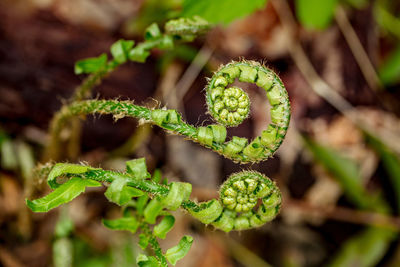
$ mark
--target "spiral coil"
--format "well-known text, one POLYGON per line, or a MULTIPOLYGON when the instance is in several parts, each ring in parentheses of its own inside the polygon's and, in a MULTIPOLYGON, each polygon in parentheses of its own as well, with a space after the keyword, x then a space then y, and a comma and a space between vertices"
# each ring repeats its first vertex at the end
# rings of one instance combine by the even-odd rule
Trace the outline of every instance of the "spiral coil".
POLYGON ((258 172, 252 171, 243 171, 232 175, 225 181, 220 190, 220 197, 218 201, 214 199, 207 202, 200 203, 196 206, 189 209, 190 214, 205 224, 211 224, 217 228, 227 232, 234 230, 244 230, 259 227, 272 220, 278 215, 281 204, 281 194, 278 187, 269 178, 258 172))

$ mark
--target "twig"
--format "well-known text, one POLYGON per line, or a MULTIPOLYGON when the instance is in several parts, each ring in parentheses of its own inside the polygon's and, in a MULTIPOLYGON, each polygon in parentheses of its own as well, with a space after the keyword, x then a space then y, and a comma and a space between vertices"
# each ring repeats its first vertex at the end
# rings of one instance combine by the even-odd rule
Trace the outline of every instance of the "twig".
POLYGON ((383 88, 382 84, 369 58, 358 37, 356 33, 350 23, 346 14, 346 12, 342 6, 338 5, 336 9, 335 18, 338 26, 341 31, 355 58, 364 76, 364 77, 370 88, 376 91, 384 89, 383 88))
POLYGON ((313 216, 317 216, 321 218, 327 218, 347 222, 358 224, 364 224, 378 227, 387 228, 398 231, 400 228, 400 217, 394 217, 374 212, 365 211, 350 209, 349 208, 333 206, 329 207, 321 207, 310 204, 304 201, 285 199, 283 205, 285 210, 291 209, 295 209, 300 211, 305 214, 312 214, 313 216))
POLYGON ((200 50, 187 69, 184 73, 182 77, 176 85, 176 97, 177 103, 181 103, 183 98, 190 87, 203 68, 205 66, 212 55, 214 49, 205 44, 200 50))

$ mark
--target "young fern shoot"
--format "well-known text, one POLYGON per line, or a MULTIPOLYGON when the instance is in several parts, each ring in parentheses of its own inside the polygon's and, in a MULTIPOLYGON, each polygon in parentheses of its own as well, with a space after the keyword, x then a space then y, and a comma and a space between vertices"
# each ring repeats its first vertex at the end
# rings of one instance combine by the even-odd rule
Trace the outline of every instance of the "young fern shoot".
POLYGON ((253 163, 265 160, 272 156, 282 143, 289 125, 290 117, 290 105, 287 93, 283 84, 277 75, 272 71, 259 63, 251 61, 233 62, 225 65, 213 75, 206 89, 206 96, 209 112, 219 124, 210 125, 205 127, 196 127, 185 122, 177 111, 172 109, 152 109, 134 104, 130 101, 104 100, 95 100, 77 101, 62 108, 55 119, 59 124, 52 125, 52 135, 58 135, 65 121, 72 117, 96 113, 103 114, 112 114, 115 118, 134 117, 156 125, 172 133, 182 135, 238 163, 253 163), (235 136, 226 142, 227 134, 226 127, 237 126, 247 117, 250 109, 250 102, 246 93, 238 87, 225 88, 228 84, 232 83, 237 77, 239 81, 253 83, 264 89, 271 106, 271 122, 261 135, 250 142, 245 138, 235 136))
MULTIPOLYGON (((272 156, 279 147, 285 137, 290 119, 290 105, 287 92, 281 80, 272 70, 257 62, 244 60, 223 65, 211 78, 205 89, 208 111, 216 123, 206 126, 197 127, 186 123, 178 112, 172 109, 152 109, 135 104, 131 101, 105 100, 82 100, 85 94, 108 73, 129 60, 143 63, 149 55, 152 48, 172 48, 174 41, 190 41, 210 28, 210 23, 199 17, 177 19, 166 23, 164 35, 154 23, 148 27, 145 34, 145 41, 135 46, 133 41, 120 40, 111 46, 112 60, 108 61, 106 54, 77 62, 76 73, 92 73, 77 90, 71 102, 63 106, 54 116, 50 126, 50 148, 46 152, 49 158, 57 159, 60 133, 64 126, 71 118, 91 114, 110 114, 116 118, 133 117, 158 126, 171 133, 181 135, 212 150, 237 163, 253 163, 265 160, 272 156), (237 126, 250 116, 250 101, 247 93, 238 87, 228 87, 236 80, 257 85, 265 92, 271 106, 270 112, 271 122, 261 134, 250 141, 245 138, 234 136, 227 141, 227 127, 237 126)), ((191 183, 162 181, 158 172, 151 176, 147 171, 145 159, 137 159, 126 162, 126 172, 118 172, 82 165, 65 163, 47 164, 36 173, 47 177, 47 181, 53 191, 44 197, 34 200, 26 200, 27 206, 34 212, 46 212, 71 201, 82 193, 88 187, 108 186, 105 195, 108 200, 122 207, 122 217, 114 220, 104 219, 103 224, 110 229, 125 230, 135 233, 140 229, 139 244, 143 249, 150 246, 154 252, 154 256, 139 255, 137 262, 139 266, 168 266, 168 262, 173 265, 185 256, 192 244, 193 238, 185 235, 178 245, 163 252, 158 242, 158 238, 165 238, 167 233, 172 229, 175 220, 169 211, 183 210, 201 222, 226 232, 256 228, 272 220, 278 215, 281 204, 281 194, 274 182, 264 175, 255 171, 243 171, 230 175, 220 188, 219 198, 199 203, 190 199, 192 188, 191 183), (59 176, 68 179, 62 184, 57 183, 59 176)))

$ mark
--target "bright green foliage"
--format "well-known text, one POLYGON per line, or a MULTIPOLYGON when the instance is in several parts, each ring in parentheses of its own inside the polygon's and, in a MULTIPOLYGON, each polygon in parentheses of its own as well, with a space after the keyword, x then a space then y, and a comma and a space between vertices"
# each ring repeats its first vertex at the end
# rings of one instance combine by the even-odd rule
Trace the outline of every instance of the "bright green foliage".
POLYGON ((132 48, 134 44, 134 41, 132 41, 128 40, 128 41, 121 39, 113 44, 110 49, 112 55, 115 61, 119 63, 120 64, 125 63, 129 58, 129 52, 132 48))
POLYGON ((136 261, 139 267, 158 267, 160 266, 157 260, 154 256, 148 256, 142 254, 138 256, 136 261))
POLYGON ((266 5, 267 0, 254 0, 248 1, 226 0, 220 0, 216 1, 210 0, 204 0, 200 1, 196 0, 184 0, 183 5, 183 10, 181 15, 184 17, 200 16, 208 21, 212 23, 222 23, 226 24, 231 22, 236 19, 244 17, 252 13, 256 10, 262 8, 266 5))
MULTIPOLYGON (((77 194, 57 202, 53 201, 54 196, 58 196, 62 191, 80 182, 85 185, 93 183, 97 186, 101 185, 96 181, 111 183, 105 194, 111 201, 121 205, 130 203, 131 199, 136 197, 144 192, 153 196, 152 200, 148 203, 149 195, 144 195, 138 197, 133 206, 136 210, 138 215, 143 216, 143 221, 153 225, 159 215, 165 215, 165 210, 175 210, 179 207, 183 207, 194 217, 206 224, 211 224, 225 231, 241 230, 258 227, 271 220, 279 213, 281 198, 279 190, 271 180, 258 172, 244 171, 231 175, 221 188, 220 200, 214 199, 199 204, 189 200, 191 185, 187 183, 174 182, 166 186, 149 179, 137 179, 128 173, 121 173, 92 168, 84 165, 87 171, 83 173, 77 173, 69 174, 65 168, 59 174, 65 176, 74 176, 71 180, 61 185, 48 195, 40 199, 26 202, 40 204, 46 207, 47 211, 73 199, 77 194), (262 205, 256 208, 257 199, 262 199, 262 205), (232 227, 226 227, 220 223, 224 221, 228 222, 232 227)), ((73 168, 72 164, 68 164, 69 170, 76 173, 78 168, 73 168)), ((28 204, 35 212, 38 207, 28 204)), ((54 172, 50 172, 50 178, 55 179, 54 172)), ((143 160, 131 161, 140 165, 143 160)), ((57 169, 61 168, 62 164, 58 164, 57 169)), ((161 180, 157 174, 156 179, 161 180)), ((78 191, 75 187, 73 192, 78 191)), ((77 193, 83 192, 84 188, 77 193)))
POLYGON ((287 131, 290 120, 290 105, 287 92, 282 82, 274 72, 257 62, 251 61, 242 61, 240 62, 233 62, 223 66, 214 74, 206 88, 206 99, 209 111, 213 118, 222 125, 218 126, 202 127, 197 128, 185 122, 176 110, 151 109, 133 104, 131 101, 99 100, 78 101, 64 107, 59 113, 59 120, 64 121, 73 116, 98 113, 103 114, 111 114, 119 118, 127 116, 145 120, 173 133, 183 135, 199 143, 236 162, 243 163, 252 163, 265 160, 272 156, 282 143, 287 131), (234 136, 230 141, 224 140, 225 132, 221 127, 228 127, 235 126, 242 122, 249 110, 249 100, 239 88, 226 88, 228 84, 232 83, 235 79, 255 84, 263 89, 271 105, 271 122, 261 136, 256 137, 253 141, 249 142, 244 138, 234 136))
POLYGON ((134 197, 138 197, 143 195, 144 193, 141 191, 137 189, 127 186, 127 180, 122 178, 118 178, 120 179, 115 179, 108 188, 106 192, 105 191, 105 195, 109 201, 113 202, 119 205, 123 205, 127 203, 134 197))
POLYGON ((93 187, 102 186, 99 182, 92 180, 86 179, 82 179, 77 177, 73 177, 73 178, 67 181, 45 197, 31 201, 26 199, 26 204, 32 211, 37 212, 46 212, 58 206, 69 202, 78 196, 85 191, 86 187, 93 187))
POLYGON ((165 238, 167 233, 173 228, 175 222, 175 218, 171 215, 166 215, 159 224, 154 227, 153 231, 154 235, 162 239, 164 239, 165 238))
POLYGON ((144 158, 139 158, 141 159, 136 159, 126 162, 126 169, 127 173, 131 174, 136 179, 145 179, 150 177, 150 173, 148 173, 146 164, 144 158))
POLYGON ((223 208, 220 202, 214 199, 202 204, 198 208, 190 209, 189 211, 191 215, 200 221, 205 224, 208 224, 216 220, 221 214, 223 210, 223 208))
MULTIPOLYGON (((210 28, 211 24, 197 14, 201 11, 206 17, 210 16, 217 22, 227 23, 235 18, 243 16, 264 5, 266 0, 256 0, 251 2, 227 1, 185 1, 184 12, 188 17, 191 11, 194 16, 172 20, 166 23, 164 34, 154 22, 145 30, 145 41, 136 45, 133 41, 120 40, 113 44, 110 49, 113 59, 107 62, 107 54, 77 62, 75 69, 76 73, 91 73, 75 95, 74 101, 62 107, 51 122, 51 147, 58 151, 58 138, 64 123, 73 116, 92 114, 111 114, 118 118, 130 116, 155 124, 170 132, 183 135, 237 162, 244 163, 254 163, 271 157, 283 141, 290 121, 290 105, 287 93, 282 82, 274 72, 259 63, 251 61, 233 62, 223 66, 214 74, 206 88, 207 102, 210 112, 218 123, 202 127, 195 127, 184 122, 181 115, 176 110, 160 109, 151 109, 133 104, 132 101, 102 100, 81 101, 91 88, 120 65, 128 61, 144 62, 150 54, 151 49, 172 49, 176 41, 190 41, 210 28), (245 138, 234 136, 227 141, 227 127, 236 126, 249 116, 250 108, 250 101, 246 93, 240 88, 227 86, 236 81, 252 83, 263 89, 271 105, 271 124, 260 135, 250 142, 245 138)), ((140 231, 139 244, 142 249, 149 247, 154 251, 154 256, 139 255, 137 262, 138 266, 168 266, 168 262, 174 265, 188 253, 193 241, 192 237, 184 236, 176 247, 168 249, 164 254, 156 238, 165 238, 167 233, 174 227, 175 218, 168 212, 182 208, 202 223, 211 224, 222 231, 243 230, 258 227, 275 218, 280 210, 281 196, 279 190, 271 180, 258 172, 244 171, 230 176, 221 188, 220 198, 200 203, 190 200, 192 188, 190 183, 174 182, 170 183, 157 171, 152 177, 147 170, 145 159, 137 159, 126 162, 126 172, 116 172, 74 164, 58 163, 51 169, 46 165, 42 174, 48 173, 48 184, 55 190, 45 197, 33 201, 27 200, 27 205, 34 211, 44 212, 70 201, 84 191, 87 186, 100 186, 102 182, 108 187, 105 194, 108 200, 122 206, 123 217, 114 220, 104 219, 103 224, 112 230, 140 231), (59 176, 65 179, 63 184, 56 183, 59 176), (163 217, 156 226, 150 228, 150 224, 156 224, 158 217, 163 217)))
POLYGON ((144 211, 145 208, 148 202, 149 198, 149 196, 148 195, 144 195, 140 197, 139 197, 136 202, 136 206, 137 212, 141 215, 143 215, 144 211))
POLYGON ((149 239, 150 237, 144 234, 140 234, 139 236, 139 240, 138 244, 143 250, 147 248, 145 247, 147 247, 149 243, 149 239))
POLYGON ((184 236, 180 241, 178 245, 167 250, 166 254, 165 255, 167 259, 171 264, 175 266, 177 261, 183 258, 188 252, 193 242, 193 238, 190 236, 184 236))
POLYGON ((179 208, 183 201, 188 199, 191 193, 192 189, 192 185, 188 183, 172 182, 174 183, 171 183, 169 192, 167 196, 163 197, 161 201, 163 206, 164 206, 170 210, 176 210, 179 208))
POLYGON ((64 163, 57 163, 51 170, 48 177, 47 181, 49 185, 52 189, 56 188, 61 185, 57 183, 56 178, 63 175, 67 175, 84 173, 93 168, 83 165, 64 163))
POLYGON ((145 221, 151 224, 154 224, 156 220, 157 217, 163 208, 163 206, 160 201, 156 198, 153 198, 148 204, 144 210, 144 215, 145 221))
POLYGON ((161 32, 157 24, 156 23, 152 23, 145 31, 145 39, 148 40, 153 40, 160 37, 161 36, 161 32))
POLYGON ((304 27, 314 29, 324 29, 329 26, 334 16, 337 0, 295 0, 296 11, 297 17, 304 27))
POLYGON ((86 74, 90 73, 94 73, 105 69, 107 64, 107 55, 103 53, 103 54, 99 55, 101 56, 79 60, 75 65, 75 74, 79 74, 86 73, 86 74))
POLYGON ((137 230, 139 226, 139 223, 135 217, 120 217, 122 218, 111 220, 103 219, 102 221, 105 226, 110 229, 115 230, 124 230, 132 232, 130 233, 135 233, 137 230))

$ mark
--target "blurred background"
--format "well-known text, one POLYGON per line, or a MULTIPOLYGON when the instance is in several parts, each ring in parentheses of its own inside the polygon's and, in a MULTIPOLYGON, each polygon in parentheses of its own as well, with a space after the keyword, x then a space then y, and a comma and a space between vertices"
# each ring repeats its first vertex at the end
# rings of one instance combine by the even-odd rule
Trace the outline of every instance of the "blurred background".
MULTIPOLYGON (((292 104, 292 119, 286 139, 274 158, 258 164, 238 165, 182 137, 169 135, 159 128, 140 124, 134 119, 113 120, 111 116, 87 116, 80 133, 63 132, 61 137, 67 140, 75 134, 76 146, 64 146, 62 161, 83 162, 109 169, 124 169, 125 160, 145 156, 150 172, 158 167, 169 180, 191 182, 194 187, 193 196, 202 201, 215 197, 219 186, 229 174, 245 169, 258 170, 276 181, 283 194, 283 204, 279 218, 258 229, 226 234, 205 226, 180 212, 173 213, 177 220, 174 229, 160 245, 167 248, 175 245, 184 234, 191 234, 195 240, 190 253, 176 266, 400 266, 400 118, 400 2, 388 0, 268 0, 237 1, 231 0, 0 0, 0 265, 8 267, 21 266, 54 266, 52 248, 56 239, 55 226, 61 218, 70 225, 69 246, 64 252, 66 261, 55 266, 135 266, 134 260, 141 250, 137 246, 137 237, 124 232, 113 232, 102 226, 101 219, 119 212, 119 208, 104 197, 104 188, 90 190, 68 205, 45 214, 34 214, 26 208, 24 198, 43 196, 50 189, 32 176, 32 168, 40 161, 48 138, 47 129, 52 116, 73 93, 85 76, 74 76, 74 62, 83 58, 96 56, 108 51, 111 44, 121 38, 142 41, 145 27, 154 22, 163 25, 168 19, 182 15, 199 15, 218 25, 208 33, 194 42, 177 45, 173 51, 153 50, 146 63, 127 63, 111 74, 93 92, 92 96, 103 99, 130 99, 139 104, 151 107, 163 106, 178 109, 189 123, 196 125, 208 124, 213 121, 207 113, 203 89, 207 78, 222 64, 241 59, 260 61, 278 73, 286 86, 292 104)), ((251 138, 261 133, 269 121, 268 102, 262 91, 243 83, 252 100, 251 117, 238 127, 229 130, 228 134, 251 138)))

